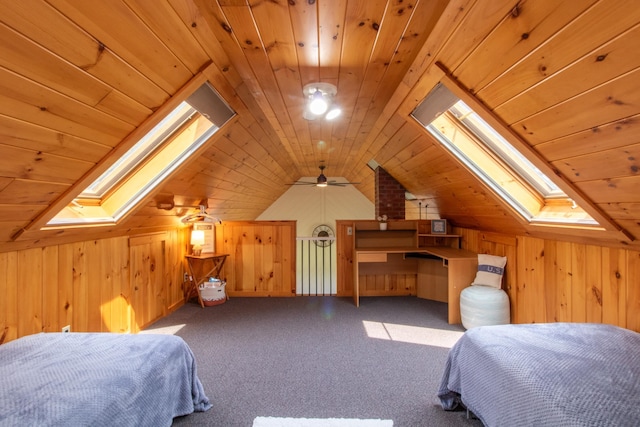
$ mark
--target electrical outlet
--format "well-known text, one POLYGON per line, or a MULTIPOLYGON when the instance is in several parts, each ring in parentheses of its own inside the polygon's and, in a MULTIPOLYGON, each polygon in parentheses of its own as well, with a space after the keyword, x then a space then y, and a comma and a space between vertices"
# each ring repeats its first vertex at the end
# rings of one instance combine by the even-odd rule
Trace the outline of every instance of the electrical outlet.
POLYGON ((185 272, 183 276, 183 282, 185 282, 189 281, 189 277, 188 273, 185 272))
POLYGON ((71 330, 71 326, 69 325, 67 325, 63 327, 62 330, 63 333, 69 333, 71 330))
POLYGON ((347 227, 347 235, 349 235, 349 236, 353 234, 353 230, 352 227, 347 227))

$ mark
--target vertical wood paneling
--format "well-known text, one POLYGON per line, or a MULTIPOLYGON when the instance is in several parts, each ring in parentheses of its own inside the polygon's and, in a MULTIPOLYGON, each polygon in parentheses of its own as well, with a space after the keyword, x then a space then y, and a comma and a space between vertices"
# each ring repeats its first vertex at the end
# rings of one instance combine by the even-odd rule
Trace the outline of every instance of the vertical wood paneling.
POLYGON ((626 307, 626 327, 636 331, 640 331, 640 252, 634 251, 629 251, 627 255, 628 269, 628 276, 626 298, 625 297, 626 307))
POLYGON ((18 252, 18 260, 17 260, 20 271, 18 276, 16 285, 19 291, 18 296, 18 336, 22 336, 42 332, 42 297, 43 293, 42 288, 42 249, 38 248, 18 252))
POLYGON ((569 321, 570 289, 569 274, 571 267, 571 259, 570 243, 551 241, 545 241, 544 250, 544 270, 545 274, 544 287, 546 317, 546 321, 551 322, 560 322, 569 321))
POLYGON ((175 309, 183 302, 182 291, 170 301, 166 298, 165 287, 167 276, 178 281, 184 271, 180 267, 168 273, 165 268, 165 246, 174 244, 170 264, 179 266, 184 256, 184 246, 174 246, 184 240, 183 231, 176 230, 163 233, 157 233, 144 244, 133 245, 130 252, 128 236, 0 253, 0 268, 3 273, 0 278, 0 337, 7 341, 38 332, 58 332, 68 324, 74 332, 134 332, 169 312, 172 305, 175 309), (144 282, 137 292, 132 292, 130 288, 130 263, 138 273, 138 283, 144 282), (132 304, 136 304, 137 319, 131 312, 132 304))
POLYGON ((165 279, 164 265, 166 237, 163 232, 155 235, 151 235, 146 238, 140 238, 132 239, 130 244, 131 280, 133 296, 132 305, 132 316, 134 328, 136 332, 166 314, 165 279))
POLYGON ((58 262, 59 266, 57 280, 48 284, 43 284, 43 286, 50 286, 55 288, 58 292, 59 297, 57 309, 61 323, 60 327, 68 325, 73 325, 73 313, 75 308, 74 293, 74 271, 73 267, 74 251, 74 244, 65 244, 63 245, 58 245, 58 262))
POLYGON ((586 305, 585 312, 585 321, 589 322, 600 323, 602 322, 603 299, 602 295, 603 259, 603 253, 602 248, 597 246, 586 245, 584 265, 579 267, 584 269, 585 293, 585 301, 586 305))
POLYGON ((42 287, 43 297, 42 317, 43 321, 43 331, 48 332, 58 332, 65 324, 60 323, 66 320, 64 310, 60 310, 60 299, 64 296, 61 291, 60 286, 57 280, 58 278, 59 262, 58 264, 59 255, 58 246, 44 247, 42 252, 43 260, 43 272, 42 283, 47 285, 42 287))
POLYGON ((253 276, 254 290, 260 292, 264 291, 265 259, 265 252, 262 239, 262 226, 257 226, 253 228, 251 235, 253 238, 253 244, 250 246, 253 248, 254 256, 254 266, 259 268, 254 268, 253 276))
POLYGON ((188 229, 186 228, 174 233, 168 233, 165 246, 165 256, 164 260, 165 270, 163 282, 165 283, 166 289, 165 298, 166 296, 166 306, 170 312, 183 302, 184 295, 182 286, 183 278, 182 276, 184 261, 183 253, 187 243, 188 229))
POLYGON ((102 267, 102 276, 106 285, 105 292, 102 296, 101 314, 103 321, 103 330, 115 332, 128 332, 130 327, 129 322, 129 308, 128 299, 130 294, 129 277, 129 247, 127 238, 119 238, 117 239, 109 239, 101 242, 104 250, 111 255, 108 263, 104 263, 102 267))
POLYGON ((507 255, 508 260, 503 287, 512 289, 507 291, 511 300, 511 323, 574 322, 608 323, 640 332, 640 253, 628 250, 519 236, 515 238, 456 227, 455 233, 462 235, 463 248, 479 252, 507 255))
POLYGON ((336 240, 337 262, 337 287, 336 292, 337 296, 353 296, 353 283, 354 277, 353 268, 354 256, 353 252, 354 246, 354 236, 353 230, 355 230, 353 221, 342 221, 338 220, 336 223, 336 240), (349 234, 349 226, 351 229, 351 234, 349 234))
POLYGON ((73 274, 72 282, 73 286, 73 303, 74 309, 72 313, 72 327, 74 331, 81 332, 88 331, 88 296, 86 272, 86 265, 84 256, 84 248, 88 242, 80 242, 72 245, 73 249, 73 255, 71 267, 73 274))
POLYGON ((108 260, 103 261, 104 253, 102 249, 101 240, 86 242, 85 249, 83 256, 86 268, 84 272, 87 291, 88 304, 87 309, 87 317, 88 323, 86 327, 86 331, 103 331, 103 325, 101 313, 102 297, 104 290, 104 282, 101 276, 101 265, 108 260))
MULTIPOLYGON (((543 322, 546 321, 544 281, 545 280, 545 241, 540 239, 524 238, 518 239, 518 262, 518 287, 523 290, 522 294, 519 296, 519 308, 523 308, 526 315, 524 323, 543 322), (526 262, 518 262, 519 261, 525 259, 526 262)), ((517 312, 515 317, 517 320, 519 316, 517 312)))
POLYGON ((0 343, 9 341, 19 337, 18 332, 18 293, 19 295, 17 276, 18 265, 17 258, 17 252, 9 252, 7 253, 0 253, 0 271, 4 272, 0 276, 0 295, 3 295, 0 299, 0 339, 0 343))
POLYGON ((627 279, 626 256, 626 250, 611 248, 603 248, 603 323, 625 326, 626 322, 626 283, 627 279))

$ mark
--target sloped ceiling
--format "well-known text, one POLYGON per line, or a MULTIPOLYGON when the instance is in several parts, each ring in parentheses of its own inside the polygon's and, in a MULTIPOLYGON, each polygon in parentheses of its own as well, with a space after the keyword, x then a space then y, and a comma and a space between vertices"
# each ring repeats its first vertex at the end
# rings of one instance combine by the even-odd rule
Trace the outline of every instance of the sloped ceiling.
POLYGON ((640 196, 638 179, 640 96, 640 10, 634 0, 535 1, 409 0, 111 0, 103 3, 78 0, 0 1, 0 250, 73 240, 161 230, 179 223, 180 210, 157 210, 156 203, 164 199, 185 206, 207 203, 209 212, 226 220, 253 220, 302 176, 317 176, 319 163, 324 160, 326 175, 360 183, 357 188, 373 202, 375 177, 366 163, 373 158, 411 192, 454 224, 480 230, 632 246, 640 235, 640 196), (411 111, 443 76, 473 94, 492 116, 508 126, 577 198, 608 222, 608 231, 596 234, 570 230, 535 229, 522 223, 487 189, 453 159, 408 116, 411 111), (71 200, 90 176, 112 161, 109 154, 122 148, 128 134, 154 118, 153 113, 202 71, 239 115, 210 141, 204 153, 187 164, 126 220, 114 227, 41 232, 37 226, 51 214, 46 208, 71 200), (304 121, 302 86, 317 81, 335 84, 343 115, 334 122, 304 121))

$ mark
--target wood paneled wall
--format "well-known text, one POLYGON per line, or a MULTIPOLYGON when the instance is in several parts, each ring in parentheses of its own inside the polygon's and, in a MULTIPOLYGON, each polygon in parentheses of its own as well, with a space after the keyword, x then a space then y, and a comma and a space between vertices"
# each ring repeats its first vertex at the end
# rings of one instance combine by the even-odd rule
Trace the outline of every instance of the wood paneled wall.
MULTIPOLYGON (((87 241, 0 253, 0 342, 6 342, 22 336, 40 332, 56 332, 66 325, 71 325, 73 331, 136 332, 180 306, 183 301, 182 277, 188 236, 187 229, 174 229, 165 232, 87 241)), ((510 236, 454 227, 454 233, 462 235, 462 248, 477 252, 508 256, 503 286, 510 296, 513 323, 535 323, 560 321, 609 323, 640 332, 640 252, 630 250, 519 236, 510 236)), ((216 227, 216 251, 231 254, 222 272, 229 296, 295 296, 295 221, 261 221, 257 222, 228 222, 216 227)), ((353 293, 352 274, 342 274, 353 261, 352 250, 338 250, 338 296, 349 296, 353 293)), ((347 241, 347 221, 337 221, 337 239, 347 241)))
POLYGON ((215 228, 216 252, 229 254, 221 273, 221 278, 226 281, 226 291, 229 296, 252 296, 256 297, 273 296, 295 296, 296 288, 296 221, 248 221, 246 222, 224 222, 215 228))
POLYGON ((42 332, 59 332, 64 325, 71 325, 71 331, 112 332, 136 332, 183 304, 182 282, 183 262, 186 245, 184 228, 170 231, 132 237, 127 236, 65 244, 0 253, 0 321, 0 335, 5 342, 30 334, 42 332))
MULTIPOLYGON (((508 259, 502 286, 510 297, 512 323, 575 322, 588 322, 612 324, 640 332, 640 252, 631 250, 523 236, 514 236, 454 227, 452 233, 461 235, 462 248, 475 252, 504 256, 508 259)), ((338 296, 349 296, 353 295, 353 253, 352 236, 348 234, 348 228, 354 221, 337 221, 338 255, 338 296)), ((367 277, 369 282, 384 281, 384 275, 379 278, 367 277)))
POLYGON ((454 232, 462 235, 463 248, 477 252, 504 256, 508 258, 503 286, 509 295, 511 303, 511 317, 513 323, 569 322, 590 322, 611 324, 640 332, 640 252, 636 251, 522 236, 513 237, 455 227, 454 232))

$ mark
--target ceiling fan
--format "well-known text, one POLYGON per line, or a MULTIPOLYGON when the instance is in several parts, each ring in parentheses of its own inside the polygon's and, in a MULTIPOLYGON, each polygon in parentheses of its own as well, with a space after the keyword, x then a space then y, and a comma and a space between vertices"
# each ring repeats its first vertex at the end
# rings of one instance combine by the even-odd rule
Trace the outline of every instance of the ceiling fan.
POLYGON ((329 181, 327 179, 323 172, 326 166, 324 165, 319 165, 320 174, 317 178, 316 182, 297 181, 297 182, 289 184, 287 185, 314 185, 318 187, 334 186, 338 186, 343 187, 350 184, 360 184, 360 182, 336 182, 335 180, 329 181))

